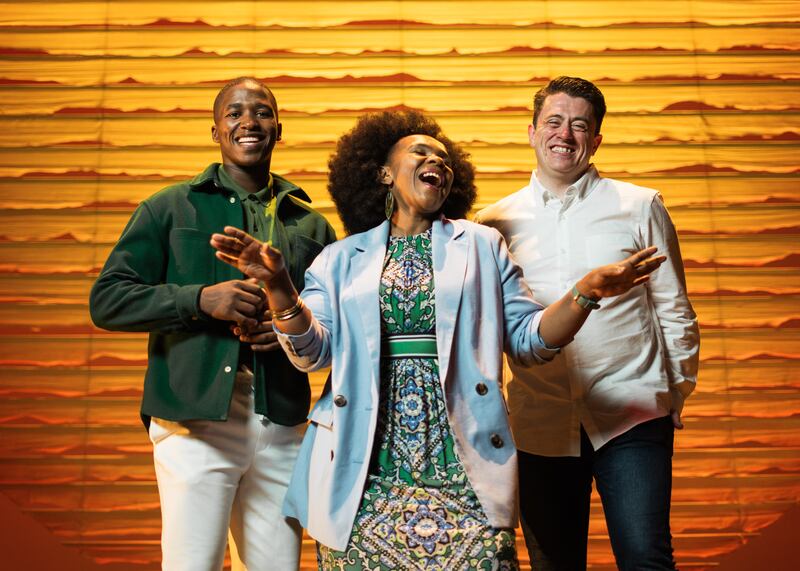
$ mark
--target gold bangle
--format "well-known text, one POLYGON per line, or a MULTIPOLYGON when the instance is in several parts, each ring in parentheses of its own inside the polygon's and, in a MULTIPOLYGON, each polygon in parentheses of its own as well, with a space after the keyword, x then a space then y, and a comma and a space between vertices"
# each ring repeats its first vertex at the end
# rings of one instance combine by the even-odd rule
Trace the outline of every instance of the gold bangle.
POLYGON ((285 321, 290 319, 296 316, 302 312, 304 305, 302 298, 298 297, 295 305, 287 309, 278 311, 272 310, 272 319, 279 321, 285 321))

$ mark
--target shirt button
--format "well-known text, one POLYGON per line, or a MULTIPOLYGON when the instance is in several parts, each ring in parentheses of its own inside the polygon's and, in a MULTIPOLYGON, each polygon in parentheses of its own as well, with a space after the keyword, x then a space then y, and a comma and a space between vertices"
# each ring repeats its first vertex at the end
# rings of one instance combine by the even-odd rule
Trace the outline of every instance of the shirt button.
POLYGON ((224 371, 226 373, 230 373, 232 369, 231 366, 225 366, 224 371))
POLYGON ((347 403, 347 399, 342 395, 340 394, 335 396, 333 400, 334 404, 338 407, 344 407, 347 403))
POLYGON ((229 199, 229 202, 232 204, 234 204, 236 201, 235 197, 231 196, 229 199))
POLYGON ((488 390, 488 387, 483 383, 481 382, 476 384, 475 389, 478 394, 482 396, 487 394, 488 390))
POLYGON ((492 446, 498 449, 503 447, 504 446, 504 442, 502 438, 497 434, 492 434, 490 439, 492 446))

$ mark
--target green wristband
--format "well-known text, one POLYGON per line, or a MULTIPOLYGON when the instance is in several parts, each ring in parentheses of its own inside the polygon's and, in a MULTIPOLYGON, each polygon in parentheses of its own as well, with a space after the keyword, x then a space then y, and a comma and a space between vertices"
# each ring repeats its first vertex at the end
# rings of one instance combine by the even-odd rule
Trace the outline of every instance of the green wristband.
POLYGON ((573 299, 579 306, 590 311, 601 307, 597 301, 587 297, 580 293, 577 288, 577 285, 573 285, 572 291, 573 299))

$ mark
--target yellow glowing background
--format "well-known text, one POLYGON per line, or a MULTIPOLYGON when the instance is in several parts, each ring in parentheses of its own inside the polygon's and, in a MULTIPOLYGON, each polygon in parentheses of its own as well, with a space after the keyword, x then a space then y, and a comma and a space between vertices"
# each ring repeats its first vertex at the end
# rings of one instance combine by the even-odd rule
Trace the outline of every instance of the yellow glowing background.
MULTIPOLYGON (((194 175, 219 155, 209 136, 211 101, 222 83, 240 74, 262 77, 276 93, 285 130, 272 167, 307 189, 315 204, 344 235, 325 188, 325 165, 334 141, 364 110, 404 106, 429 110, 471 152, 478 170, 479 208, 525 185, 535 160, 526 138, 532 95, 548 78, 563 74, 583 76, 599 84, 610 107, 596 163, 605 174, 661 190, 680 233, 692 300, 701 320, 703 340, 700 382, 685 411, 686 430, 677 434, 672 519, 677 561, 684 569, 707 569, 763 532, 800 501, 800 191, 800 3, 793 1, 625 1, 577 0, 465 2, 443 1, 56 1, 21 0, 0 2, 0 491, 60 541, 107 568, 158 569, 159 509, 148 440, 137 415, 146 355, 144 337, 94 329, 87 314, 87 291, 137 202, 171 182, 194 175)), ((594 499, 589 556, 593 570, 614 568, 599 502, 594 499)), ((304 568, 314 567, 313 545, 305 543, 304 568)))

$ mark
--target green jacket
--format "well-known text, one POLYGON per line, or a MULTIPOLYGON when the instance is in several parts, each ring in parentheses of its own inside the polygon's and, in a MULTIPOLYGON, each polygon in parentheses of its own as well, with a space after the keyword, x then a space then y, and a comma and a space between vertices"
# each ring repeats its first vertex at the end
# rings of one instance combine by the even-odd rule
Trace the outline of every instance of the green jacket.
MULTIPOLYGON (((190 181, 170 186, 143 201, 134 212, 91 290, 90 309, 92 319, 99 328, 120 331, 149 332, 148 359, 141 412, 146 427, 151 416, 176 421, 195 419, 226 420, 238 362, 240 342, 229 330, 229 324, 206 316, 199 308, 199 294, 203 286, 244 277, 238 270, 217 260, 209 243, 210 235, 228 225, 242 227, 244 218, 240 200, 234 191, 223 187, 217 178, 218 163, 214 163, 190 181)), ((285 254, 290 275, 299 292, 303 288, 305 270, 325 245, 335 240, 335 233, 323 216, 310 208, 305 191, 273 173, 277 212, 273 244, 285 254)), ((295 369, 282 351, 256 352, 255 383, 255 410, 277 424, 294 425, 305 421, 310 401, 310 390, 307 375, 295 369)))

